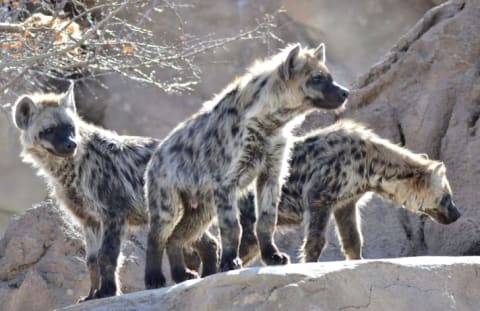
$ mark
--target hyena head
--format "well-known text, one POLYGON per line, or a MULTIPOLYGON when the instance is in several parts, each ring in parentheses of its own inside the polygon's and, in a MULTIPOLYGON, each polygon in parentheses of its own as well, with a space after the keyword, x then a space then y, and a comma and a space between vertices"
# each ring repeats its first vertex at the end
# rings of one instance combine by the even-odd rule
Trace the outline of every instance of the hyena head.
POLYGON ((426 170, 408 181, 406 187, 408 188, 403 194, 405 206, 410 209, 427 215, 436 222, 443 224, 449 224, 455 222, 461 215, 459 211, 456 207, 453 201, 451 188, 446 175, 446 166, 441 162, 435 161, 431 161, 426 170))
POLYGON ((283 105, 287 105, 287 108, 294 108, 300 106, 304 109, 307 108, 335 109, 341 107, 346 101, 349 95, 349 91, 344 87, 336 83, 326 65, 325 46, 322 42, 316 49, 308 49, 302 48, 298 45, 294 46, 289 52, 286 58, 282 63, 278 72, 279 78, 284 81, 286 86, 287 100, 283 105))
POLYGON ((75 123, 76 113, 73 86, 72 84, 66 94, 61 95, 47 94, 25 95, 21 96, 17 101, 13 109, 13 119, 16 126, 21 132, 21 139, 24 150, 29 150, 46 151, 54 156, 63 157, 73 156, 77 148, 75 123))

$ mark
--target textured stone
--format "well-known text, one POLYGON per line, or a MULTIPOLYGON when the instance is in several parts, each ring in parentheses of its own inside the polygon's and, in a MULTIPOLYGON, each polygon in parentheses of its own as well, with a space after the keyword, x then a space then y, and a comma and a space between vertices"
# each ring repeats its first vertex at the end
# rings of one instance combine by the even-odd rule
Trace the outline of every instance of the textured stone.
POLYGON ((60 210, 48 202, 44 202, 35 206, 19 217, 14 217, 0 242, 0 301, 2 301, 2 310, 8 311, 21 310, 50 310, 56 307, 74 303, 81 294, 85 295, 89 287, 84 260, 84 249, 83 240, 78 230, 60 210))
POLYGON ((175 286, 163 289, 144 291, 126 295, 94 301, 61 309, 66 311, 153 310, 304 310, 436 310, 476 310, 480 304, 480 299, 476 290, 480 285, 480 280, 477 276, 480 266, 480 260, 476 257, 418 257, 386 260, 358 261, 300 264, 284 266, 253 268, 214 275, 204 279, 188 281, 175 286))

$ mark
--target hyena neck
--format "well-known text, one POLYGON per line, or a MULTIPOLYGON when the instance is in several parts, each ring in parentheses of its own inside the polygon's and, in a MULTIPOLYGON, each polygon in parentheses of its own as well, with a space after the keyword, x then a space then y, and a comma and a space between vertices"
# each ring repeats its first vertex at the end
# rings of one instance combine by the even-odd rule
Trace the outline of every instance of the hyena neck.
POLYGON ((393 144, 388 141, 383 139, 379 139, 379 143, 374 142, 375 146, 372 148, 373 152, 367 152, 367 164, 370 186, 379 193, 398 203, 403 204, 404 198, 402 198, 403 192, 406 188, 406 184, 413 178, 420 175, 428 167, 430 160, 425 159, 421 156, 413 153, 403 148, 393 144))
POLYGON ((75 163, 74 156, 70 157, 61 157, 55 156, 43 149, 37 148, 31 148, 23 153, 23 157, 26 162, 30 162, 33 166, 39 169, 39 174, 47 178, 50 183, 57 184, 63 184, 65 176, 71 173, 74 169, 75 163))

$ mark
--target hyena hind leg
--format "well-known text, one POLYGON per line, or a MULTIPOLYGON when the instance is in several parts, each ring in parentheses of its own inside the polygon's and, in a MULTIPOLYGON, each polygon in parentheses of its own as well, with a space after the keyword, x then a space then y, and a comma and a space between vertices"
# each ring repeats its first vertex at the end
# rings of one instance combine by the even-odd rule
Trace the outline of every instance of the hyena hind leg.
POLYGON ((177 283, 190 279, 199 277, 199 274, 195 271, 188 269, 185 264, 184 251, 185 246, 191 244, 197 251, 204 265, 204 274, 214 274, 217 270, 217 252, 218 248, 215 238, 207 233, 213 217, 213 208, 207 204, 202 203, 194 209, 190 207, 186 207, 182 218, 175 228, 167 244, 167 253, 169 257, 172 279, 177 283))
POLYGON ((202 277, 214 274, 218 271, 219 260, 220 246, 219 241, 208 231, 206 231, 201 238, 193 243, 193 248, 196 250, 200 257, 202 262, 202 277))
POLYGON ((158 180, 153 173, 147 181, 148 196, 147 197, 150 216, 150 227, 147 240, 146 262, 144 280, 146 289, 152 289, 165 286, 166 280, 162 270, 162 265, 163 253, 167 245, 167 243, 182 215, 182 210, 180 196, 176 190, 160 184, 158 180))
POLYGON ((317 262, 325 246, 326 242, 325 232, 331 212, 331 206, 327 204, 321 204, 319 201, 314 203, 310 203, 306 212, 305 223, 305 232, 304 243, 301 252, 302 262, 317 262))
POLYGON ((86 223, 83 228, 86 246, 86 264, 90 279, 90 289, 88 295, 80 298, 77 302, 78 303, 89 300, 94 298, 95 293, 100 289, 100 280, 101 282, 100 269, 98 263, 98 254, 100 246, 102 239, 102 227, 100 223, 95 221, 91 221, 86 223))
POLYGON ((347 260, 362 259, 361 252, 362 245, 361 238, 361 234, 357 225, 356 214, 357 213, 356 206, 356 200, 350 200, 347 204, 340 207, 335 208, 334 213, 334 217, 336 224, 337 230, 337 234, 341 243, 343 252, 347 260))

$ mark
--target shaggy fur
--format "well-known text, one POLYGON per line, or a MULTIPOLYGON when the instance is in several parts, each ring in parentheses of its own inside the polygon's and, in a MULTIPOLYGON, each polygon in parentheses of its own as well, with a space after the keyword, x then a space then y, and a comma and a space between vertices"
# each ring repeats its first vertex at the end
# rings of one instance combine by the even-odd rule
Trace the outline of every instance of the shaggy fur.
MULTIPOLYGON (((114 295, 120 288, 115 276, 121 244, 127 225, 145 225, 148 220, 143 192, 145 167, 158 143, 155 139, 143 137, 121 136, 82 121, 76 114, 73 89, 73 85, 65 95, 43 94, 21 96, 15 105, 13 117, 16 125, 20 130, 23 149, 22 156, 25 161, 31 163, 46 180, 51 190, 52 196, 77 219, 83 228, 86 241, 86 261, 90 276, 91 286, 89 294, 83 300, 114 295)), ((216 241, 207 233, 197 243, 204 256, 209 256, 208 262, 215 262, 216 250, 216 241)), ((203 272, 212 273, 216 271, 216 264, 212 267, 205 267, 203 272)))
POLYGON ((273 235, 276 223, 276 209, 281 180, 285 170, 283 159, 288 150, 283 132, 285 125, 295 118, 315 108, 335 109, 342 105, 349 92, 335 83, 324 63, 324 47, 322 43, 316 50, 303 49, 299 46, 291 47, 268 60, 258 64, 228 87, 201 111, 178 126, 159 146, 148 165, 146 175, 146 198, 150 214, 150 230, 148 241, 145 281, 147 289, 164 286, 165 280, 161 268, 163 251, 166 247, 172 268, 173 279, 178 282, 197 276, 185 268, 181 248, 206 230, 217 214, 222 246, 221 271, 242 267, 237 253, 241 231, 238 216, 237 201, 238 193, 254 182, 256 193, 256 206, 259 216, 257 229, 262 257, 267 264, 286 264, 289 260, 286 254, 279 252, 273 241, 273 235))
MULTIPOLYGON (((362 236, 357 223, 355 204, 366 191, 373 191, 413 211, 429 215, 434 221, 444 224, 454 222, 460 215, 452 200, 452 193, 447 179, 445 166, 441 162, 430 160, 423 155, 413 153, 386 140, 379 137, 364 127, 351 121, 341 121, 329 127, 315 131, 295 141, 290 162, 290 176, 283 186, 278 214, 278 226, 299 225, 304 221, 305 227, 305 237, 302 253, 305 262, 317 261, 325 245, 325 229, 332 212, 337 226, 337 233, 340 239, 343 251, 347 259, 361 259, 362 236)), ((241 220, 243 230, 242 243, 240 251, 242 260, 248 262, 255 258, 258 251, 254 230, 255 216, 252 195, 240 200, 241 220)))

